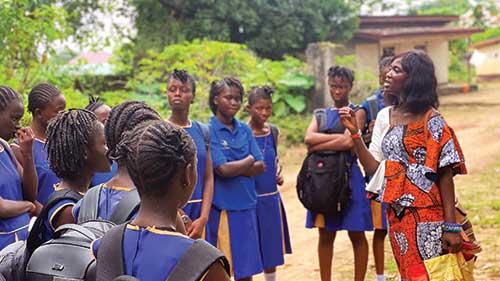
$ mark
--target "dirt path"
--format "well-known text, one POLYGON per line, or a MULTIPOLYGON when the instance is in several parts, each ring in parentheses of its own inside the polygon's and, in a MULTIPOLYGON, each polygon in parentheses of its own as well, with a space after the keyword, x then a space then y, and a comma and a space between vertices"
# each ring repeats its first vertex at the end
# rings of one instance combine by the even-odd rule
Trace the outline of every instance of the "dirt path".
MULTIPOLYGON (((486 176, 495 176, 493 181, 497 183, 496 190, 500 191, 498 184, 500 180, 500 119, 497 114, 500 110, 500 94, 493 90, 489 90, 476 93, 462 95, 448 96, 441 99, 441 106, 440 110, 449 124, 455 129, 465 154, 470 175, 458 179, 456 183, 458 192, 465 202, 470 197, 468 193, 471 183, 487 171, 490 166, 497 163, 499 168, 486 176)), ((295 179, 305 154, 304 148, 299 146, 290 148, 280 148, 286 183, 281 190, 287 213, 294 254, 286 256, 286 264, 278 269, 278 280, 320 280, 316 251, 317 239, 317 231, 304 228, 306 211, 298 200, 295 191, 295 179)), ((476 273, 476 280, 500 280, 500 258, 497 253, 500 248, 500 233, 497 227, 480 226, 476 225, 476 231, 486 249, 478 261, 476 273)), ((353 280, 353 255, 351 245, 346 232, 339 232, 335 244, 333 267, 333 280, 353 280)), ((386 243, 386 275, 388 280, 397 280, 396 267, 393 260, 389 245, 386 243)), ((369 266, 366 280, 375 280, 373 259, 370 252, 369 266)), ((259 281, 265 280, 260 274, 253 279, 259 281)), ((494 215, 500 218, 500 206, 494 215)), ((470 210, 470 217, 477 217, 474 211, 470 210)), ((371 233, 367 233, 370 245, 371 243, 371 233)))

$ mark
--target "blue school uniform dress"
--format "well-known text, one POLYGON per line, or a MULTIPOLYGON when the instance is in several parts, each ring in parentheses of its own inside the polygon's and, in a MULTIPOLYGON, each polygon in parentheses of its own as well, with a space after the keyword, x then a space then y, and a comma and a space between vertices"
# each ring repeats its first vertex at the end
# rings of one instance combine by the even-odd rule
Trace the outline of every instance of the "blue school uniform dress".
POLYGON ((38 178, 38 190, 37 201, 44 205, 46 204, 49 198, 54 191, 56 185, 61 181, 50 168, 48 160, 47 149, 43 140, 35 139, 33 143, 33 147, 32 149, 34 161, 35 166, 38 178))
MULTIPOLYGON (((373 225, 375 229, 387 230, 387 226, 386 209, 387 207, 385 203, 381 203, 371 199, 371 205, 372 219, 373 225)), ((367 99, 361 104, 361 108, 365 109, 366 115, 366 122, 367 124, 374 120, 376 116, 371 116, 371 111, 370 111, 368 99, 375 99, 377 102, 378 109, 377 113, 385 107, 384 102, 384 94, 382 89, 377 89, 372 96, 367 99)))
MULTIPOLYGON (((365 190, 365 182, 357 162, 357 158, 351 155, 346 160, 351 162, 350 184, 352 192, 352 196, 350 200, 347 208, 341 216, 335 217, 327 216, 319 213, 315 213, 311 211, 307 210, 306 228, 312 228, 314 227, 323 228, 331 232, 342 230, 353 231, 368 231, 373 229, 370 206, 370 202, 367 198, 365 190)), ((337 110, 331 108, 326 109, 327 128, 334 128, 340 121, 340 117, 337 110)))
MULTIPOLYGON (((0 140, 0 198, 7 200, 20 201, 24 200, 22 192, 22 181, 17 169, 13 155, 6 149, 4 145, 8 145, 2 140, 0 140)), ((0 250, 4 248, 10 244, 20 240, 26 240, 28 233, 28 229, 30 218, 28 213, 23 213, 17 216, 9 218, 0 218, 0 250)))
MULTIPOLYGON (((49 240, 53 238, 53 234, 56 228, 58 228, 54 226, 54 219, 65 207, 69 207, 74 208, 77 202, 73 200, 69 199, 61 199, 48 210, 47 217, 42 218, 43 220, 43 225, 41 230, 45 239, 44 242, 49 240)), ((55 185, 55 191, 64 190, 55 185)), ((85 194, 81 193, 79 194, 83 196, 85 194)))
POLYGON ((118 164, 114 161, 113 161, 111 166, 111 170, 108 172, 102 172, 96 173, 93 177, 91 181, 91 185, 90 186, 92 187, 108 182, 112 177, 116 175, 118 168, 118 164))
POLYGON ((284 209, 280 194, 277 188, 276 177, 277 171, 276 164, 277 154, 274 147, 276 147, 273 135, 269 134, 255 137, 263 155, 266 168, 264 173, 255 177, 256 182, 257 202, 257 216, 259 232, 261 255, 264 269, 272 268, 284 264, 284 253, 291 254, 291 247, 288 226, 284 209))
POLYGON ((198 179, 194 190, 191 198, 183 209, 184 211, 193 221, 199 218, 201 214, 204 186, 205 180, 205 176, 207 153, 208 148, 205 139, 204 135, 199 123, 195 121, 196 122, 191 122, 191 125, 187 127, 183 127, 189 134, 192 138, 196 146, 197 150, 197 167, 198 179))
MULTIPOLYGON (((102 188, 100 192, 99 199, 98 214, 98 218, 104 220, 109 220, 115 209, 118 204, 122 199, 125 196, 135 189, 134 187, 128 187, 108 186, 102 183, 102 188)), ((78 217, 81 207, 82 200, 79 200, 73 208, 72 214, 75 219, 78 219, 78 217)), ((99 188, 99 186, 95 186, 94 188, 99 188)), ((131 216, 135 217, 136 213, 131 216)))
MULTIPOLYGON (((158 229, 154 227, 143 228, 134 225, 128 224, 125 230, 123 238, 123 262, 125 275, 134 276, 139 280, 158 281, 162 281, 166 280, 185 252, 190 248, 194 241, 188 237, 176 232, 158 229)), ((101 240, 96 240, 92 245, 92 251, 96 257, 101 240)))
MULTIPOLYGON (((255 189, 255 181, 254 177, 239 176, 228 178, 221 177, 214 172, 214 198, 206 229, 206 240, 221 250, 227 257, 236 280, 248 277, 262 272, 263 268, 260 252, 260 247, 258 235, 258 226, 256 214, 257 195, 255 189)), ((240 160, 251 154, 257 161, 264 160, 251 130, 247 125, 234 118, 233 123, 233 129, 228 128, 214 116, 209 121, 211 141, 211 153, 214 169, 228 162, 240 160)))

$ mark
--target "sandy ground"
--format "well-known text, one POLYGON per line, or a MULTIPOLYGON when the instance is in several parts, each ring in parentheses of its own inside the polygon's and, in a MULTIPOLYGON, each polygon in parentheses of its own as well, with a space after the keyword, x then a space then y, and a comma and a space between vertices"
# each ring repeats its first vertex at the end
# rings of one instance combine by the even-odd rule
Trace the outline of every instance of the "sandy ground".
MULTIPOLYGON (((500 110, 500 92, 493 89, 473 93, 442 97, 440 110, 449 124, 455 129, 465 155, 470 174, 480 173, 490 165, 500 161, 500 118, 497 114, 500 110)), ((281 189, 283 199, 287 214, 293 249, 293 254, 287 255, 285 265, 278 268, 278 280, 320 280, 316 249, 317 245, 317 230, 306 229, 304 225, 306 212, 297 198, 295 188, 295 179, 306 151, 303 146, 288 148, 280 147, 281 162, 284 166, 285 184, 281 189)), ((486 249, 481 255, 477 264, 476 280, 500 280, 500 257, 495 250, 499 250, 500 244, 500 234, 498 229, 477 227, 476 231, 481 240, 487 240, 489 245, 495 249, 486 249)), ((346 232, 339 232, 335 242, 332 280, 353 280, 353 255, 351 245, 346 232)), ((387 280, 398 280, 395 266, 389 244, 386 243, 387 280)), ((374 265, 371 250, 366 280, 375 280, 374 265)), ((462 189, 467 188, 467 179, 470 175, 457 179, 457 188, 459 195, 462 189)), ((368 241, 371 245, 372 232, 367 232, 368 241)), ((253 278, 259 281, 264 280, 262 274, 253 278)))

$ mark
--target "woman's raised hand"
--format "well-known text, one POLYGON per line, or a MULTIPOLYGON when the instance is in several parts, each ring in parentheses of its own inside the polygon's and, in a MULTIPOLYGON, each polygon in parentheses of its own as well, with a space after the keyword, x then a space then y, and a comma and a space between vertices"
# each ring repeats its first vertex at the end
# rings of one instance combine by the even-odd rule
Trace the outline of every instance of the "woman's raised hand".
POLYGON ((355 134, 357 133, 359 129, 357 123, 355 113, 350 107, 344 107, 339 109, 339 116, 340 114, 342 124, 349 130, 351 134, 355 134))

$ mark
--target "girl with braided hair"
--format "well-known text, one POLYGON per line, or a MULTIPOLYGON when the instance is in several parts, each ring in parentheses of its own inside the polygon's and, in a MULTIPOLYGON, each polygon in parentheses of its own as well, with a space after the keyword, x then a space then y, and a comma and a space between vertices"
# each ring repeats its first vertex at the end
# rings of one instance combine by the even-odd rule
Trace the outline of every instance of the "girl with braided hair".
POLYGON ((187 226, 186 232, 192 239, 200 238, 204 231, 208 218, 212 202, 213 194, 213 173, 212 162, 210 152, 210 142, 208 128, 207 126, 197 121, 190 121, 189 114, 190 105, 193 101, 195 96, 196 85, 193 77, 183 70, 176 69, 170 75, 167 81, 167 98, 172 112, 168 121, 184 128, 194 140, 197 148, 197 164, 198 180, 193 195, 184 209, 183 209, 186 214, 193 222, 187 226))
MULTIPOLYGON (((49 167, 47 155, 47 150, 45 145, 46 141, 46 130, 49 121, 55 117, 57 113, 65 109, 66 105, 66 101, 64 95, 53 85, 46 83, 40 83, 33 87, 28 96, 28 110, 32 115, 32 120, 30 126, 34 133, 35 139, 33 143, 33 155, 38 176, 38 193, 37 200, 40 204, 45 205, 49 197, 54 191, 54 186, 60 182, 60 180, 49 167)), ((24 162, 22 159, 22 153, 20 153, 20 148, 17 144, 13 144, 12 148, 19 162, 24 166, 24 162)))
MULTIPOLYGON (((123 226, 120 235, 122 239, 122 248, 123 272, 116 274, 133 276, 140 280, 162 281, 167 280, 181 259, 195 242, 204 244, 210 253, 219 253, 217 249, 205 242, 197 241, 178 233, 176 226, 177 210, 185 206, 191 196, 197 181, 196 147, 192 139, 186 131, 175 125, 165 121, 150 121, 139 125, 125 136, 121 143, 122 147, 127 150, 124 161, 131 178, 139 193, 141 200, 138 214, 131 222, 123 226)), ((105 260, 106 251, 99 251, 113 230, 105 235, 102 239, 94 241, 92 247, 94 254, 97 258, 97 280, 110 280, 118 276, 102 276, 109 273, 109 268, 103 268, 103 263, 115 268, 120 266, 105 260)), ((228 281, 229 277, 221 263, 222 259, 218 258, 204 273, 200 280, 211 281, 228 281)))
MULTIPOLYGON (((111 110, 111 108, 107 105, 98 97, 90 95, 89 100, 89 104, 84 108, 94 113, 97 117, 100 122, 105 125, 109 117, 111 110)), ((111 171, 104 173, 96 173, 92 179, 90 187, 96 186, 100 184, 104 183, 108 181, 116 174, 118 166, 116 162, 112 160, 111 171)))
POLYGON ((256 140, 263 155, 266 171, 262 174, 255 177, 256 182, 255 186, 257 194, 257 219, 259 227, 260 247, 264 271, 264 276, 266 281, 276 281, 276 267, 284 264, 284 253, 291 253, 291 247, 285 211, 277 185, 283 185, 283 177, 277 167, 278 160, 277 149, 279 129, 273 125, 266 122, 272 114, 272 97, 273 89, 267 86, 264 87, 253 87, 250 91, 248 98, 248 104, 246 108, 250 115, 250 120, 248 124, 252 130, 256 140))
POLYGON ((84 108, 92 112, 96 115, 98 119, 101 123, 105 124, 107 120, 109 117, 111 110, 111 108, 103 102, 100 98, 101 97, 97 97, 90 95, 89 100, 89 104, 84 108))
POLYGON ((330 94, 333 101, 333 106, 316 111, 306 132, 305 141, 309 152, 334 151, 346 151, 346 161, 349 171, 349 183, 351 194, 347 206, 339 215, 329 215, 307 210, 306 228, 318 228, 319 236, 317 247, 321 280, 330 281, 336 234, 339 231, 346 230, 352 245, 354 254, 354 281, 364 280, 367 268, 369 250, 365 232, 373 229, 371 217, 370 203, 365 194, 365 182, 356 158, 350 151, 353 147, 353 142, 350 135, 342 124, 338 110, 343 107, 356 108, 348 99, 353 85, 354 73, 351 69, 340 66, 333 66, 328 70, 328 82, 330 94), (318 118, 319 114, 323 114, 324 118, 318 118))
POLYGON ((236 280, 251 280, 253 275, 263 271, 260 250, 256 212, 257 196, 255 188, 255 176, 264 172, 263 156, 250 128, 234 117, 241 107, 244 91, 241 81, 235 78, 228 77, 212 83, 209 96, 209 103, 214 116, 211 117, 209 122, 211 139, 211 153, 215 175, 215 184, 213 204, 209 218, 206 237, 208 242, 222 250, 229 260, 236 280))
MULTIPOLYGON (((142 123, 149 121, 161 120, 160 115, 152 108, 142 102, 134 101, 129 101, 120 104, 113 108, 105 125, 105 137, 108 148, 107 157, 117 164, 117 171, 115 175, 106 182, 98 185, 92 188, 100 188, 98 211, 98 218, 105 220, 109 220, 116 207, 123 197, 133 191, 135 192, 135 187, 129 174, 127 169, 125 160, 128 149, 122 145, 123 138, 127 132, 129 132, 142 123)), ((73 209, 74 218, 78 218, 82 201, 79 201, 73 209)))
POLYGON ((51 239, 55 229, 64 224, 76 222, 72 214, 72 210, 78 198, 82 197, 87 190, 93 175, 97 172, 105 172, 110 170, 110 163, 106 156, 107 150, 104 134, 104 126, 98 120, 94 113, 83 109, 72 109, 58 113, 56 117, 50 121, 47 130, 47 150, 50 167, 61 180, 60 184, 56 186, 56 191, 52 196, 58 199, 49 199, 46 209, 42 210, 43 215, 39 218, 43 225, 39 231, 44 235, 41 243, 51 239), (61 193, 65 196, 57 196, 61 193))
POLYGON ((20 128, 19 122, 24 113, 24 109, 21 97, 12 89, 6 86, 0 86, 0 250, 12 243, 27 238, 30 215, 34 213, 36 209, 34 203, 36 199, 37 191, 37 177, 32 155, 33 133, 30 128, 20 128), (7 142, 15 136, 18 136, 19 146, 19 150, 25 164, 23 168, 16 159, 7 142))

